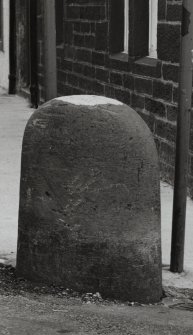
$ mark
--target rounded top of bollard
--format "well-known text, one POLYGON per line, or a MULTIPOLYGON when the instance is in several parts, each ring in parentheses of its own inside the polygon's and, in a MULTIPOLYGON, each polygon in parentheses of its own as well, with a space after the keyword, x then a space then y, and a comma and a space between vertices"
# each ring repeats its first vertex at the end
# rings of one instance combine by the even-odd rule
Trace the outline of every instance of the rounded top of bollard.
POLYGON ((123 103, 117 100, 111 98, 103 97, 105 96, 89 95, 73 95, 69 96, 61 96, 54 99, 52 100, 57 100, 69 103, 76 105, 94 106, 99 105, 111 104, 112 105, 123 105, 123 103))
MULTIPOLYGON (((92 145, 96 147, 100 142, 102 154, 104 151, 105 142, 107 144, 107 151, 110 152, 110 148, 109 143, 112 143, 112 147, 118 151, 122 151, 125 146, 129 150, 133 150, 132 147, 136 151, 135 155, 143 157, 146 161, 154 162, 157 166, 158 158, 152 133, 145 122, 136 111, 129 106, 115 99, 97 95, 70 95, 57 97, 42 104, 34 113, 31 117, 26 127, 26 131, 24 137, 28 136, 30 130, 34 134, 35 128, 38 132, 38 136, 61 139, 63 142, 68 141, 68 136, 75 136, 82 144, 84 139, 85 143, 90 142, 90 151, 93 152, 92 145), (65 137, 64 134, 69 134, 65 137)), ((82 146, 88 151, 87 145, 82 146)))

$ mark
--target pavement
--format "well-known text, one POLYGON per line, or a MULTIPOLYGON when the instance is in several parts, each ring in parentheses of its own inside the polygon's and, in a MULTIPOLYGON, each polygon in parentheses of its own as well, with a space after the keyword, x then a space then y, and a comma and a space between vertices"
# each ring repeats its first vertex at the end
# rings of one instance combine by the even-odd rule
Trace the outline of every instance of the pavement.
POLYGON ((111 303, 107 304, 82 303, 80 299, 74 298, 53 298, 49 296, 44 296, 40 298, 30 296, 18 296, 3 296, 0 299, 0 334, 11 335, 55 335, 60 334, 83 335, 96 335, 100 334, 111 335, 193 335, 193 330, 192 311, 184 311, 177 308, 171 308, 167 305, 147 306, 128 306, 121 304, 115 304, 111 303))
MULTIPOLYGON (((174 274, 169 271, 171 237, 173 190, 171 186, 161 181, 161 210, 162 244, 163 284, 167 297, 155 305, 141 305, 133 303, 127 304, 108 302, 93 303, 92 301, 82 301, 80 297, 66 296, 65 291, 58 295, 38 293, 35 286, 32 291, 22 289, 16 284, 17 290, 14 294, 10 289, 4 290, 2 279, 0 277, 0 334, 8 335, 27 334, 31 335, 56 334, 87 334, 146 335, 156 334, 181 335, 193 335, 193 320, 192 316, 193 306, 193 245, 192 241, 193 231, 192 219, 193 207, 193 201, 188 198, 187 207, 184 272, 180 274, 174 274)), ((17 238, 17 229, 19 198, 20 164, 23 132, 27 121, 33 112, 26 100, 18 96, 9 96, 0 90, 0 212, 0 273, 4 272, 3 264, 15 265, 17 238)))
POLYGON ((26 123, 33 111, 29 106, 27 101, 17 96, 11 96, 7 95, 2 91, 0 91, 0 258, 2 262, 7 260, 14 263, 16 255, 17 233, 17 222, 18 218, 19 196, 20 166, 22 139, 24 130, 26 123))

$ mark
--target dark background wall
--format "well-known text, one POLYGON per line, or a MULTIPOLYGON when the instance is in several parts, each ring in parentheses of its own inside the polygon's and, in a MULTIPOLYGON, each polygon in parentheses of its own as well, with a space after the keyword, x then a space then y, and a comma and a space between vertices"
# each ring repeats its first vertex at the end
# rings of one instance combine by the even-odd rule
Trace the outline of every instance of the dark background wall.
POLYGON ((16 5, 16 9, 17 31, 17 84, 17 88, 18 90, 23 92, 24 94, 24 91, 28 90, 29 86, 29 65, 30 67, 29 60, 29 38, 28 40, 29 32, 29 0, 17 0, 16 5))
MULTIPOLYGON (((115 0, 64 0, 60 0, 59 8, 56 12, 57 20, 57 83, 58 95, 83 94, 97 94, 115 98, 133 107, 142 117, 146 121, 154 135, 159 153, 162 178, 172 183, 174 174, 174 157, 178 92, 178 80, 180 45, 181 11, 182 0, 158 0, 158 25, 157 29, 158 59, 152 59, 145 56, 146 49, 143 42, 143 50, 141 55, 134 50, 139 50, 140 42, 140 28, 143 32, 148 21, 148 16, 143 7, 143 20, 135 21, 135 17, 130 11, 130 24, 131 36, 132 46, 132 56, 128 60, 122 55, 113 53, 111 46, 113 38, 116 34, 112 20, 112 7, 115 0)), ((38 11, 38 72, 40 100, 44 101, 43 54, 43 1, 39 0, 38 11)), ((193 127, 191 131, 189 178, 190 193, 193 194, 193 127)), ((140 1, 130 0, 132 9, 136 14, 140 9, 140 1)))

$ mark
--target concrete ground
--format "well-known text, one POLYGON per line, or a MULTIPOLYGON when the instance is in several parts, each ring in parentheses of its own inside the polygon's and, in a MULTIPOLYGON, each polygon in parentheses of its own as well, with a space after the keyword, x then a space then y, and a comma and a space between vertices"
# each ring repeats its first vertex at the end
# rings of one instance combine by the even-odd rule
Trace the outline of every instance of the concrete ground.
POLYGON ((0 206, 0 266, 1 270, 0 285, 0 334, 8 335, 27 334, 48 334, 83 334, 142 335, 160 334, 177 335, 193 335, 193 321, 192 317, 193 305, 193 291, 189 291, 188 298, 182 293, 169 286, 193 288, 193 245, 191 241, 193 230, 191 223, 191 214, 193 210, 193 202, 188 198, 187 211, 185 261, 185 272, 180 275, 171 274, 168 268, 170 257, 170 248, 172 213, 172 201, 173 189, 168 185, 161 182, 162 229, 163 285, 167 286, 166 291, 169 296, 159 304, 151 306, 132 304, 123 304, 110 302, 94 303, 75 297, 68 297, 65 292, 55 295, 38 292, 34 286, 32 291, 26 290, 16 283, 16 292, 11 290, 12 282, 8 283, 9 289, 4 288, 7 284, 6 276, 3 284, 2 277, 4 270, 2 263, 15 264, 17 236, 17 226, 19 199, 20 162, 22 138, 26 123, 33 111, 25 100, 17 96, 6 96, 1 91, 0 100, 0 206))
POLYGON ((81 335, 95 335, 99 334, 114 335, 193 335, 193 327, 192 312, 170 307, 166 305, 148 306, 128 306, 121 304, 112 304, 114 303, 104 304, 82 303, 80 299, 72 298, 54 298, 50 296, 46 296, 39 298, 32 296, 18 296, 4 296, 0 297, 0 334, 11 335, 41 335, 45 334, 50 335, 62 334, 81 335))
MULTIPOLYGON (((0 180, 0 262, 15 264, 17 237, 17 227, 19 200, 20 161, 23 134, 27 121, 33 112, 26 100, 18 96, 13 96, 7 95, 2 91, 0 91, 0 180)), ((179 287, 186 287, 193 288, 193 245, 192 241, 193 231, 192 219, 193 207, 193 201, 188 198, 187 205, 186 239, 185 244, 185 272, 180 275, 171 273, 168 269, 170 261, 171 230, 172 218, 172 212, 173 190, 171 186, 165 183, 161 183, 161 213, 162 235, 162 252, 163 274, 163 281, 164 285, 173 285, 179 287)))

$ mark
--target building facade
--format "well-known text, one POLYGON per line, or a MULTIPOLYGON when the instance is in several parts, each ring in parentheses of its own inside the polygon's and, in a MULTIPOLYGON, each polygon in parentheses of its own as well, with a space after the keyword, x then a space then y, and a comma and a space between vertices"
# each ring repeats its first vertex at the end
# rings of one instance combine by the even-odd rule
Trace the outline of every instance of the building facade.
MULTIPOLYGON (((174 169, 174 158, 176 131, 176 121, 178 97, 178 84, 182 0, 52 0, 48 1, 44 0, 33 1, 34 6, 30 0, 16 0, 17 21, 16 25, 17 47, 17 91, 31 95, 32 101, 40 103, 48 98, 47 91, 50 81, 49 71, 56 79, 56 95, 87 94, 98 94, 117 99, 133 107, 147 123, 154 135, 160 158, 161 175, 163 179, 173 183, 174 169), (49 13, 52 24, 45 25, 46 20, 44 15, 48 9, 48 3, 54 3, 54 10, 49 13), (56 31, 55 40, 53 35, 56 31), (51 68, 46 64, 50 64, 51 68)), ((191 128, 189 182, 190 194, 193 194, 193 128, 191 128)))

